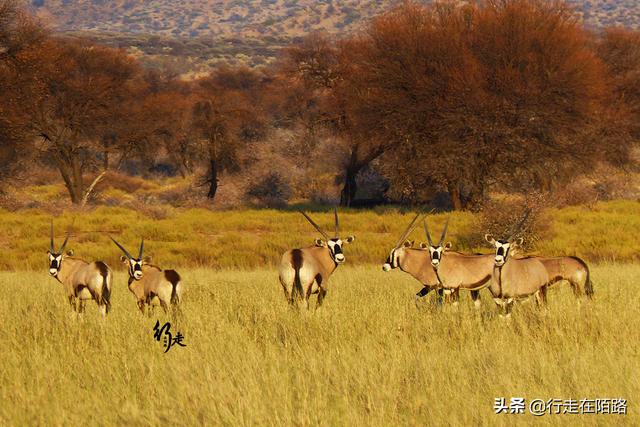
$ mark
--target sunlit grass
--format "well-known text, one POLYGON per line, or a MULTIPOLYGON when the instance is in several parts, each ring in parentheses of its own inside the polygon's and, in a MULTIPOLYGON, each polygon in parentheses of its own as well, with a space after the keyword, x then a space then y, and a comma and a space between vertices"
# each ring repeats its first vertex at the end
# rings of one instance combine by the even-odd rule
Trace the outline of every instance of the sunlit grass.
MULTIPOLYGON (((107 236, 111 234, 128 248, 138 247, 141 238, 145 237, 147 250, 160 265, 223 268, 261 268, 277 265, 282 253, 290 248, 308 245, 319 235, 296 211, 253 210, 212 211, 204 209, 185 209, 167 208, 160 219, 155 219, 129 208, 101 206, 85 212, 68 211, 55 219, 57 242, 61 244, 66 230, 74 220, 74 235, 69 244, 80 257, 105 260, 110 265, 116 265, 120 253, 107 236)), ((551 221, 548 237, 540 242, 536 252, 547 255, 561 254, 582 256, 589 261, 632 261, 640 258, 640 203, 633 201, 617 201, 596 204, 593 208, 577 207, 549 210, 551 221)), ((368 211, 340 210, 342 235, 355 234, 357 241, 345 249, 348 261, 352 265, 381 263, 414 214, 410 211, 402 212, 395 208, 380 208, 368 211)), ((16 212, 0 211, 1 234, 0 244, 11 249, 11 253, 20 255, 0 257, 0 269, 44 268, 44 253, 48 248, 50 215, 33 208, 16 212)), ((447 240, 452 240, 455 249, 471 252, 491 250, 486 247, 468 247, 485 231, 478 228, 476 216, 465 211, 428 216, 430 224, 437 234, 447 217, 451 217, 447 240)), ((329 234, 333 233, 333 215, 330 208, 310 214, 329 234)), ((419 242, 425 240, 422 228, 418 227, 410 237, 419 242)))
POLYGON ((156 319, 165 320, 159 311, 151 318, 140 316, 122 273, 116 274, 112 313, 105 323, 99 319, 95 304, 89 304, 83 320, 71 321, 61 285, 43 271, 0 273, 0 425, 110 425, 314 424, 333 425, 512 425, 517 421, 535 424, 567 424, 577 422, 575 416, 546 416, 539 420, 529 416, 493 415, 494 397, 559 398, 627 398, 629 416, 585 416, 579 420, 582 425, 636 424, 640 391, 638 361, 640 289, 636 284, 640 266, 602 265, 593 268, 596 300, 578 305, 566 285, 549 291, 549 311, 541 312, 528 302, 517 306, 510 322, 499 319, 488 295, 483 293, 483 308, 477 313, 464 293, 458 310, 437 311, 430 300, 418 311, 412 300, 420 285, 398 270, 384 274, 377 265, 340 267, 331 279, 325 306, 315 313, 288 309, 274 269, 241 272, 180 269, 185 285, 184 316, 172 331, 184 333, 186 348, 172 348, 166 355, 152 333, 156 319))

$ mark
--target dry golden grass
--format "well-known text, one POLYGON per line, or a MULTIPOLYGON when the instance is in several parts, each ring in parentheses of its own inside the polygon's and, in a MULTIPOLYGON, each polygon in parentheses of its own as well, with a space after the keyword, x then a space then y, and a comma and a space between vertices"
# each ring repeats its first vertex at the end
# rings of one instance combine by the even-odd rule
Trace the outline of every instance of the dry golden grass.
MULTIPOLYGON (((277 265, 283 252, 291 248, 309 245, 319 235, 298 212, 268 209, 254 210, 211 211, 206 209, 178 209, 160 205, 156 213, 143 204, 138 207, 147 209, 146 213, 129 208, 101 206, 87 211, 68 210, 56 217, 39 209, 25 209, 14 212, 0 209, 0 223, 3 231, 0 235, 0 245, 11 248, 11 253, 20 255, 0 257, 0 270, 40 269, 46 262, 45 253, 49 246, 50 221, 54 218, 58 246, 62 243, 66 229, 74 222, 74 234, 68 245, 80 258, 104 260, 109 266, 120 268, 118 260, 121 253, 109 240, 107 231, 131 251, 138 245, 142 236, 146 241, 146 253, 152 255, 155 261, 166 268, 180 266, 237 269, 254 269, 277 265)), ((548 232, 537 245, 537 253, 548 255, 577 255, 590 262, 603 261, 631 262, 640 260, 640 242, 637 231, 640 227, 640 202, 620 200, 598 203, 591 207, 579 206, 548 210, 549 225, 548 232)), ((411 220, 415 212, 403 212, 395 207, 383 207, 373 210, 340 210, 342 234, 356 234, 356 242, 345 249, 352 264, 379 263, 386 258, 392 246, 411 220)), ((490 246, 476 246, 486 231, 480 227, 477 215, 467 212, 453 212, 428 216, 428 222, 438 236, 447 216, 451 219, 446 240, 452 240, 455 250, 492 252, 490 246)), ((310 212, 317 223, 331 232, 333 225, 333 213, 331 207, 318 207, 310 212)), ((426 240, 421 226, 410 237, 418 242, 426 240)))
POLYGON ((636 286, 640 265, 608 265, 592 267, 596 300, 579 306, 565 285, 549 292, 550 307, 546 313, 538 311, 533 304, 518 305, 510 322, 499 319, 488 295, 483 294, 484 307, 477 313, 464 293, 460 308, 437 312, 429 301, 418 311, 412 302, 419 285, 402 272, 383 273, 378 265, 339 268, 332 278, 326 303, 318 312, 292 311, 287 307, 274 270, 239 271, 181 270, 186 287, 183 318, 172 329, 184 333, 187 348, 173 348, 166 354, 153 337, 153 324, 165 317, 159 312, 149 319, 139 314, 122 273, 116 275, 112 314, 104 323, 99 317, 94 303, 89 305, 83 319, 71 321, 61 285, 48 276, 45 269, 32 272, 0 272, 0 425, 379 425, 494 425, 533 424, 638 425, 639 396, 640 287, 636 286), (535 398, 627 398, 629 415, 565 416, 493 415, 493 399, 501 396, 535 398))

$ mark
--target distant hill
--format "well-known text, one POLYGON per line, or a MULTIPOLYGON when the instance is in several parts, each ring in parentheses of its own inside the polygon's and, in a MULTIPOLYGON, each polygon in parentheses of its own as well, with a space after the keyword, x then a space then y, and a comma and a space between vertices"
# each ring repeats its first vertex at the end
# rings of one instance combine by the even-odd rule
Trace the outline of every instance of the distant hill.
MULTIPOLYGON (((48 17, 59 30, 80 30, 103 31, 123 33, 148 33, 161 36, 200 37, 206 36, 223 37, 299 36, 314 30, 324 29, 333 32, 353 29, 372 16, 390 7, 397 2, 385 0, 157 0, 151 1, 129 0, 34 0, 30 2, 40 15, 48 17)), ((597 27, 620 25, 632 28, 640 28, 640 0, 569 0, 588 26, 597 27)))
MULTIPOLYGON (((73 36, 89 37, 108 45, 125 48, 152 66, 169 67, 186 76, 207 72, 210 66, 220 62, 235 64, 240 63, 252 66, 263 65, 273 60, 279 49, 297 38, 316 30, 325 30, 333 33, 350 32, 362 27, 372 17, 392 7, 397 1, 381 0, 31 0, 31 4, 35 12, 55 29, 73 36)), ((635 29, 640 28, 640 0, 569 0, 588 27, 597 29, 605 26, 620 25, 635 29)))

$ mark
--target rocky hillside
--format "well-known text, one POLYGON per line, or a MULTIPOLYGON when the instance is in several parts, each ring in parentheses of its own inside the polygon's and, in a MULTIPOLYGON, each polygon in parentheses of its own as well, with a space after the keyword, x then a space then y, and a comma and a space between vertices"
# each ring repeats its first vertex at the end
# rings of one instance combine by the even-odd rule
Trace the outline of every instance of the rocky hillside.
MULTIPOLYGON (((37 13, 51 21, 55 27, 61 30, 103 31, 122 33, 148 33, 161 36, 198 37, 247 37, 252 38, 268 36, 277 37, 292 37, 299 36, 314 30, 322 29, 334 32, 354 29, 368 18, 393 5, 395 1, 381 0, 151 0, 32 0, 31 3, 37 13)), ((620 25, 640 29, 640 0, 568 0, 589 27, 620 25)))

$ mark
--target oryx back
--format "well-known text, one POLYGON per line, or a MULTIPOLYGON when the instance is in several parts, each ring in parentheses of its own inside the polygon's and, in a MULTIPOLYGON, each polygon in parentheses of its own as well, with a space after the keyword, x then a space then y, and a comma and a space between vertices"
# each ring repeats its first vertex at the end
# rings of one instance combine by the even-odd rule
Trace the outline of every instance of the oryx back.
POLYGON ((585 292, 587 296, 593 295, 593 289, 590 278, 590 272, 586 263, 578 257, 563 256, 561 257, 535 257, 540 260, 547 270, 550 285, 558 282, 564 280, 568 281, 571 285, 576 295, 581 295, 585 292))
POLYGON ((450 289, 460 289, 475 290, 487 284, 491 278, 494 264, 494 256, 490 254, 486 255, 468 255, 452 251, 447 251, 442 257, 438 269, 438 274, 442 282, 442 287, 450 289))

